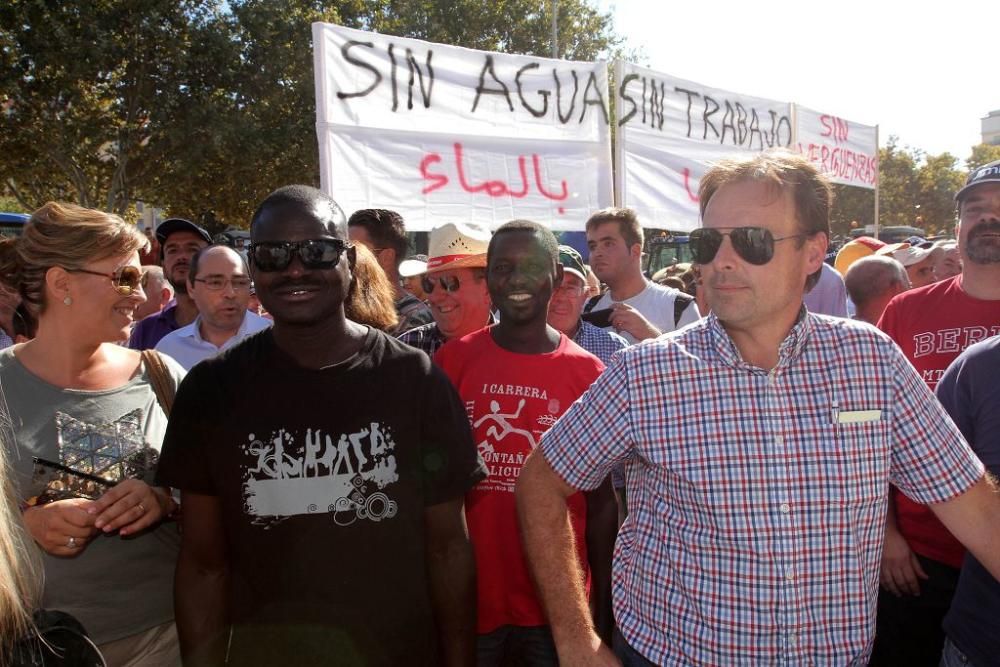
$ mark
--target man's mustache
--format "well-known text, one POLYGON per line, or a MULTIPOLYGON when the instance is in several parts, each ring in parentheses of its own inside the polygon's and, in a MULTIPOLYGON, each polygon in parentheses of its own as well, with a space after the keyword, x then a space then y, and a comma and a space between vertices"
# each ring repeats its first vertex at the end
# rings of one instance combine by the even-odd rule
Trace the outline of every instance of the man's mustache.
POLYGON ((977 225, 969 232, 968 239, 970 243, 974 242, 984 235, 989 234, 996 234, 1000 235, 1000 220, 995 220, 991 221, 983 222, 977 225))

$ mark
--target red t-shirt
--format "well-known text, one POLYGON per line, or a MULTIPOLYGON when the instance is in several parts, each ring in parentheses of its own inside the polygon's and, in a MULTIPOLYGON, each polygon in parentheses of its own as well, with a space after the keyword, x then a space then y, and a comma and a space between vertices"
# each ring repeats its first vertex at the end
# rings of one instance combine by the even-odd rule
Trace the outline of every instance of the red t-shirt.
MULTIPOLYGON (((541 436, 596 379, 604 367, 598 359, 562 335, 555 352, 533 355, 513 353, 500 347, 493 340, 490 327, 445 344, 435 356, 435 361, 453 382, 466 407, 477 446, 490 474, 466 495, 466 515, 477 564, 478 614, 477 633, 488 633, 503 625, 536 626, 547 625, 522 549, 514 495, 515 485, 526 457, 538 445, 541 436)), ((576 537, 577 554, 583 571, 589 573, 585 536, 587 503, 582 493, 569 497, 570 520, 576 537)))
MULTIPOLYGON (((961 289, 961 275, 900 294, 889 303, 877 326, 892 337, 933 391, 949 365, 965 348, 983 339, 1000 334, 1000 300, 991 301, 975 299, 961 289)), ((900 531, 916 553, 957 568, 962 566, 964 548, 938 520, 928 507, 915 503, 894 489, 894 499, 900 531)))

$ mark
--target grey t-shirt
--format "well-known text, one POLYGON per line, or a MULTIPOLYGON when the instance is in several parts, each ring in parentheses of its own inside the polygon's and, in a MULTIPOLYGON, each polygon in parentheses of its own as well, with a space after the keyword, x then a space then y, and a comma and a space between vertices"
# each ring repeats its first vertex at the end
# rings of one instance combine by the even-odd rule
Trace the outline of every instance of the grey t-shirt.
MULTIPOLYGON (((39 494, 45 486, 34 474, 33 456, 84 471, 93 470, 98 476, 117 480, 136 475, 151 483, 167 419, 156 400, 145 368, 125 385, 111 390, 91 391, 65 389, 49 384, 26 369, 9 348, 0 352, 0 417, 3 421, 2 435, 23 501, 39 494)), ((116 534, 97 536, 73 559, 44 555, 45 584, 42 607, 68 612, 80 620, 93 640, 99 644, 123 638, 173 619, 172 591, 174 570, 180 541, 176 523, 166 522, 153 529, 124 539, 116 534)), ((164 360, 178 384, 185 372, 170 358, 164 360)))

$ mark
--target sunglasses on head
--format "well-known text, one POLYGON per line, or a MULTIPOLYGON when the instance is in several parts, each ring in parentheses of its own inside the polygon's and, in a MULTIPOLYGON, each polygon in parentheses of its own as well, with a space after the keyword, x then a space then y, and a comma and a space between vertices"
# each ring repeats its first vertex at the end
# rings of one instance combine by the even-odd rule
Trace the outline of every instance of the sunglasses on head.
POLYGON ((438 283, 444 291, 450 293, 457 291, 461 284, 457 276, 452 276, 433 278, 426 275, 421 278, 421 284, 423 291, 427 294, 432 293, 435 289, 438 283))
POLYGON ((725 233, 715 228, 699 228, 689 233, 689 245, 692 252, 694 264, 707 264, 713 261, 723 241, 723 237, 728 236, 737 255, 745 261, 754 265, 765 265, 773 258, 775 243, 785 240, 807 236, 807 234, 797 234, 776 238, 767 228, 746 226, 729 228, 725 233))
POLYGON ((284 271, 289 265, 296 254, 303 266, 308 269, 330 269, 338 263, 344 251, 351 246, 340 239, 312 239, 296 242, 257 242, 250 245, 249 256, 256 269, 266 272, 284 271))
POLYGON ((120 268, 111 273, 107 273, 84 269, 66 269, 71 273, 82 273, 109 278, 113 288, 120 296, 129 296, 142 290, 143 286, 143 271, 138 267, 129 265, 120 268))

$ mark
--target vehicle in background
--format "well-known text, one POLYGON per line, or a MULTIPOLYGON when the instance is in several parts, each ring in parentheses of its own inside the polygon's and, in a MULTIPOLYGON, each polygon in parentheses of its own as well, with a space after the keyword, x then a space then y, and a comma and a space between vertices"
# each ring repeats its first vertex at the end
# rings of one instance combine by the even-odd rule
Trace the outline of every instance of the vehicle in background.
POLYGON ((216 235, 213 239, 214 243, 226 245, 239 251, 243 250, 250 245, 250 232, 246 230, 232 228, 224 231, 216 235))
POLYGON ((15 237, 21 235, 24 226, 30 218, 29 214, 0 212, 0 236, 9 237, 15 237))
POLYGON ((680 263, 691 263, 693 258, 689 243, 689 238, 686 232, 657 229, 644 229, 645 243, 643 255, 643 271, 647 276, 651 276, 661 269, 680 263))

